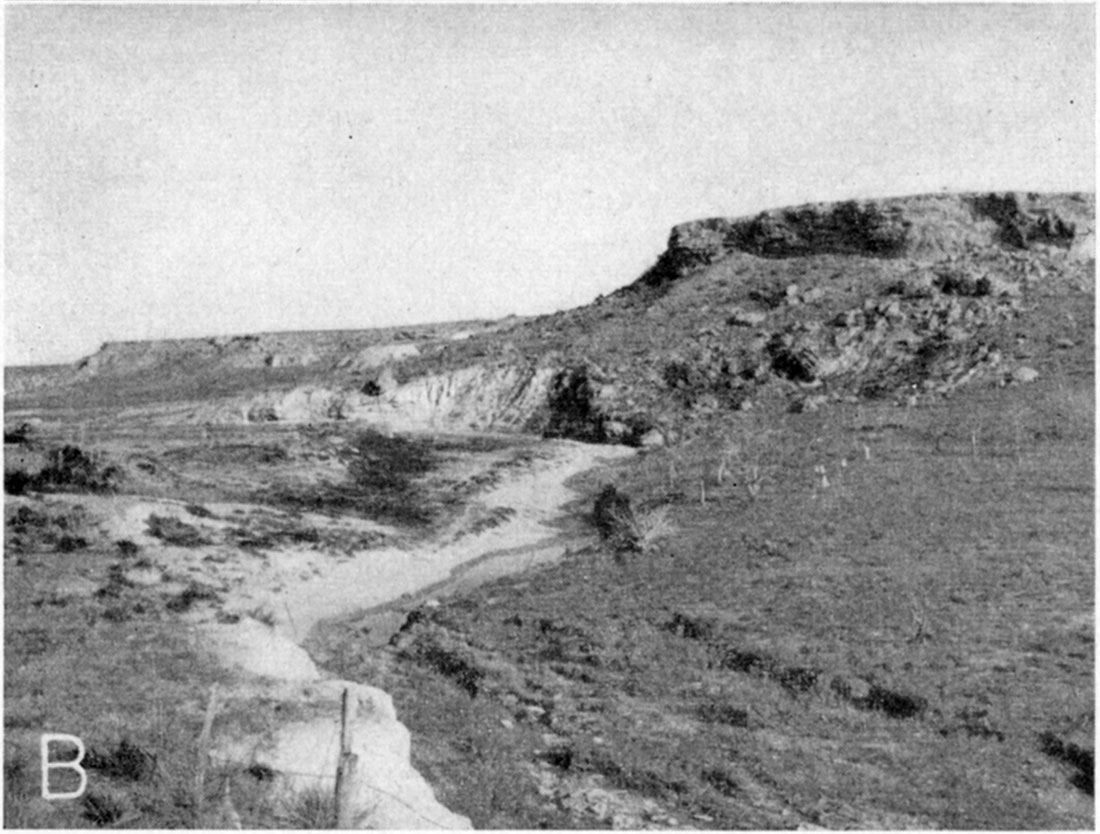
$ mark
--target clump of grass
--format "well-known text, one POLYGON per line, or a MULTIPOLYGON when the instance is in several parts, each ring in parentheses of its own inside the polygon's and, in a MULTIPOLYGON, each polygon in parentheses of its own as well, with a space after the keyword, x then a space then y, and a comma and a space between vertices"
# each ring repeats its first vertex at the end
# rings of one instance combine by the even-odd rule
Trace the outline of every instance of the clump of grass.
POLYGON ((136 556, 140 550, 140 546, 128 539, 123 540, 118 540, 116 543, 120 556, 124 558, 130 558, 136 556))
POLYGON ((154 513, 149 516, 147 523, 149 534, 163 541, 168 544, 185 547, 196 547, 211 543, 201 533, 198 528, 170 516, 161 516, 154 513))
POLYGON ((322 483, 308 487, 283 485, 274 487, 261 493, 261 500, 295 510, 325 513, 353 513, 367 518, 380 519, 410 526, 426 526, 432 523, 439 510, 415 480, 435 466, 436 458, 428 442, 383 434, 375 430, 367 430, 358 434, 347 447, 338 451, 347 468, 348 478, 344 483, 322 483))
POLYGON ((10 429, 4 428, 4 444, 26 444, 30 442, 31 437, 34 433, 34 427, 30 424, 25 422, 10 429))
POLYGON ((123 738, 114 750, 106 752, 93 748, 88 751, 84 761, 84 767, 102 772, 105 776, 133 781, 140 781, 151 777, 155 772, 157 764, 156 756, 137 745, 127 738, 123 738))
POLYGON ((134 587, 134 583, 126 578, 123 570, 121 564, 114 564, 108 570, 108 574, 107 583, 96 591, 95 596, 100 599, 109 598, 117 598, 121 596, 125 589, 134 587))
POLYGON ((336 812, 334 798, 330 792, 316 789, 302 791, 296 795, 285 806, 279 817, 281 822, 285 821, 292 828, 302 830, 320 830, 336 828, 336 812))
POLYGON ((81 536, 63 535, 57 542, 56 546, 57 552, 66 553, 87 548, 88 540, 81 536))
POLYGON ((124 805, 120 798, 101 790, 89 790, 83 797, 82 802, 84 810, 84 817, 99 827, 109 826, 121 820, 125 811, 124 805))
POLYGON ((170 611, 180 613, 188 611, 197 601, 210 601, 215 602, 221 599, 214 589, 193 581, 186 589, 168 600, 165 607, 170 611))
POLYGON ((634 510, 628 496, 621 493, 613 486, 606 486, 595 501, 594 521, 603 538, 618 552, 625 551, 646 552, 652 549, 658 541, 674 533, 676 528, 669 516, 669 506, 663 505, 646 510, 634 510))
POLYGON ((87 518, 83 507, 76 506, 58 511, 40 510, 30 506, 19 506, 6 511, 6 528, 12 537, 5 543, 14 551, 24 551, 40 547, 52 546, 59 552, 71 552, 86 548, 90 541, 82 534, 87 532, 87 518))
POLYGON ((261 605, 245 613, 248 617, 270 628, 274 627, 275 623, 275 616, 273 611, 266 606, 261 605))

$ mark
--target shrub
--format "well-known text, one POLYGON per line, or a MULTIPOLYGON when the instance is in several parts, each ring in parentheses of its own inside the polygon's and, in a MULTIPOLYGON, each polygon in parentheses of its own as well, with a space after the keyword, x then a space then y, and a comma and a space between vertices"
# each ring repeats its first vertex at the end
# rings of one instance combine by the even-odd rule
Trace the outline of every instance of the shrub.
POLYGON ((606 486, 597 498, 594 513, 594 521, 603 538, 617 551, 631 550, 644 552, 651 550, 658 540, 665 538, 675 531, 675 526, 668 517, 668 506, 662 506, 643 511, 635 511, 626 495, 618 492, 614 486, 606 486))
POLYGON ((65 553, 86 548, 88 544, 87 540, 80 536, 62 535, 57 542, 56 546, 57 552, 65 553))
POLYGON ((170 611, 177 613, 188 611, 196 602, 203 601, 217 602, 220 598, 214 589, 193 581, 186 589, 166 602, 166 608, 170 611))
POLYGON ((69 552, 87 547, 89 540, 80 534, 88 532, 88 523, 84 509, 77 506, 58 511, 37 510, 29 506, 19 506, 7 510, 5 514, 6 527, 12 536, 5 543, 14 551, 23 551, 39 548, 53 547, 60 552, 69 552))
POLYGON ((193 547, 205 545, 210 543, 197 528, 174 517, 151 514, 147 521, 149 534, 169 544, 185 547, 193 547))
POLYGON ((123 540, 118 540, 116 543, 120 556, 127 558, 133 557, 137 555, 140 549, 139 545, 130 540, 127 539, 123 540))
POLYGON ((27 490, 44 491, 72 491, 105 492, 115 490, 120 473, 116 466, 100 466, 95 458, 75 446, 67 445, 49 452, 49 464, 36 474, 32 475, 23 470, 5 471, 5 492, 12 495, 24 494, 27 490))
POLYGON ((4 471, 4 490, 6 494, 13 495, 24 495, 28 488, 33 488, 34 478, 22 470, 4 471))
POLYGON ((34 433, 34 427, 30 424, 25 422, 13 428, 4 430, 4 444, 25 444, 29 442, 32 434, 34 433))

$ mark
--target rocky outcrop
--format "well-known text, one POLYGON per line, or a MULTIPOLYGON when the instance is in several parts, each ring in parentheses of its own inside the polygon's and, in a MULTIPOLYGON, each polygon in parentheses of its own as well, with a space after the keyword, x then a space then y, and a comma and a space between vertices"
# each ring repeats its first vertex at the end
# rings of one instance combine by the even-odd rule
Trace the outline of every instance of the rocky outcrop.
POLYGON ((397 361, 420 355, 420 350, 414 342, 401 342, 369 346, 340 360, 336 367, 353 371, 365 371, 382 367, 397 361))
POLYGON ((95 390, 95 376, 134 374, 125 389, 144 409, 157 402, 166 419, 262 422, 362 421, 407 430, 522 430, 551 437, 640 445, 674 441, 674 428, 714 414, 790 398, 795 409, 810 403, 798 387, 825 387, 812 397, 892 396, 905 387, 943 393, 995 366, 1002 356, 989 335, 993 325, 1026 312, 1032 293, 1090 291, 1089 259, 1094 257, 1094 197, 1080 194, 1047 195, 1010 193, 937 195, 810 205, 772 210, 746 217, 703 219, 674 227, 665 253, 637 282, 587 306, 529 320, 427 326, 413 330, 331 331, 108 345, 71 373, 106 402, 107 385, 95 390), (219 392, 223 399, 182 405, 195 391, 219 392))
POLYGON ((702 219, 679 225, 672 229, 667 250, 639 282, 655 287, 684 276, 736 251, 767 258, 786 258, 828 254, 891 258, 906 257, 941 257, 962 252, 968 248, 996 246, 1025 249, 1041 243, 1070 250, 1078 240, 1093 235, 1093 195, 1008 194, 924 196, 883 200, 806 205, 762 212, 751 217, 702 219))
POLYGON ((346 390, 321 386, 304 386, 285 392, 263 394, 246 401, 237 412, 220 407, 215 420, 224 421, 309 423, 332 420, 354 420, 408 430, 503 430, 523 428, 544 404, 555 370, 550 367, 502 365, 495 367, 476 366, 415 378, 402 385, 394 384, 392 374, 369 380, 362 390, 346 390))
POLYGON ((286 805, 304 792, 332 796, 340 752, 342 700, 345 692, 354 705, 348 730, 352 751, 358 758, 347 794, 351 807, 349 815, 355 828, 392 830, 471 829, 470 819, 454 813, 438 802, 431 787, 412 766, 410 733, 397 717, 391 697, 379 689, 355 682, 325 679, 304 650, 270 628, 247 619, 236 625, 209 626, 204 633, 215 655, 229 667, 254 677, 251 685, 229 695, 229 700, 262 698, 297 717, 260 736, 238 734, 221 738, 211 757, 215 762, 272 774, 275 792, 286 805))
POLYGON ((447 340, 453 330, 461 324, 467 325, 466 333, 490 332, 498 327, 497 323, 468 322, 420 327, 413 330, 396 328, 350 331, 345 330, 268 333, 218 336, 203 338, 114 342, 105 343, 96 353, 77 362, 72 368, 80 379, 103 375, 122 375, 157 369, 217 371, 227 369, 306 368, 360 372, 418 356, 424 343, 434 340, 447 340))

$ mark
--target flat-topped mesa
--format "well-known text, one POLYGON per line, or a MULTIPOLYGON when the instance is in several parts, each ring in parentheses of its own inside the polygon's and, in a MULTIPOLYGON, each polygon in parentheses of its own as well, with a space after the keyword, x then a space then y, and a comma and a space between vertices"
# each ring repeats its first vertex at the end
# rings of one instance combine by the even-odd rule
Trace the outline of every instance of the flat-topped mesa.
POLYGON ((994 247, 1025 250, 1041 244, 1070 250, 1087 238, 1091 246, 1094 223, 1094 194, 1042 194, 1010 192, 987 194, 932 195, 874 200, 811 204, 767 211, 749 217, 704 219, 677 225, 671 232, 668 249, 642 280, 651 287, 681 277, 734 251, 769 258, 788 258, 827 254, 887 258, 907 257, 933 260, 975 248, 994 247))

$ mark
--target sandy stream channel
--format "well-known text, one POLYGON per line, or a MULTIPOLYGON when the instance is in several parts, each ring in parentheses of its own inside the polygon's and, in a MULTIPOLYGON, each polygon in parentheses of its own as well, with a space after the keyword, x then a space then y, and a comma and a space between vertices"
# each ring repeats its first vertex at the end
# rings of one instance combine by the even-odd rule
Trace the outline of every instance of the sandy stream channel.
MULTIPOLYGON (((565 481, 606 461, 635 454, 630 448, 547 440, 531 463, 508 472, 500 483, 473 499, 486 511, 506 510, 511 514, 497 527, 464 535, 453 529, 415 547, 385 546, 353 552, 341 559, 304 545, 267 550, 261 560, 228 546, 174 547, 148 534, 149 515, 173 516, 214 535, 257 507, 243 504, 206 504, 213 516, 199 519, 189 515, 183 502, 126 496, 80 498, 101 520, 109 536, 139 543, 157 566, 129 570, 127 579, 164 591, 181 590, 194 580, 218 587, 224 603, 217 612, 206 608, 182 615, 194 629, 201 649, 211 652, 225 665, 244 673, 242 683, 219 695, 220 702, 276 701, 292 708, 280 711, 296 717, 263 737, 225 738, 214 729, 213 762, 267 768, 280 780, 280 795, 288 800, 301 790, 333 791, 339 753, 341 698, 346 689, 359 706, 351 735, 359 762, 352 790, 355 827, 381 829, 471 828, 470 820, 439 805, 431 788, 411 765, 409 732, 398 720, 389 694, 368 685, 325 677, 302 646, 319 621, 352 616, 417 594, 448 592, 559 559, 579 539, 551 525, 563 520, 563 506, 576 497, 565 481), (226 622, 226 614, 239 614, 237 622, 226 622)), ((305 514, 304 520, 313 525, 352 532, 387 531, 386 527, 367 521, 305 514)))

